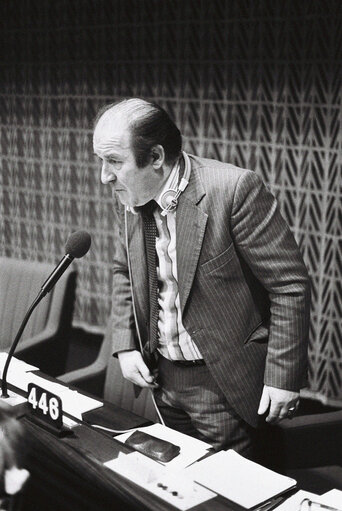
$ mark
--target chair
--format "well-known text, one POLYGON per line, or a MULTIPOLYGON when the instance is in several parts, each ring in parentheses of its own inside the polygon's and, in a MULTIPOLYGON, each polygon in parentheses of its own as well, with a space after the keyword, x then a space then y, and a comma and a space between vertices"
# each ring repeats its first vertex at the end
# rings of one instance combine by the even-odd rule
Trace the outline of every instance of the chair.
MULTIPOLYGON (((31 316, 25 328, 14 355, 18 358, 37 366, 46 373, 54 376, 64 371, 67 354, 75 294, 76 272, 69 268, 62 276, 51 292, 44 297, 31 316)), ((1 257, 0 259, 0 351, 8 351, 26 313, 39 291, 42 284, 53 270, 55 266, 45 263, 1 257)))
POLYGON ((135 397, 134 388, 132 383, 123 378, 118 359, 112 356, 111 323, 109 322, 103 339, 99 353, 95 361, 88 366, 67 373, 58 377, 63 382, 74 385, 82 390, 89 392, 103 398, 108 401, 136 414, 155 422, 157 421, 157 415, 155 411, 150 392, 146 389, 142 389, 141 393, 137 398, 135 397))
POLYGON ((68 384, 72 384, 82 390, 102 398, 104 394, 104 385, 108 363, 110 362, 112 348, 111 344, 110 329, 110 325, 108 324, 105 335, 104 335, 99 352, 95 361, 89 365, 68 372, 64 374, 59 375, 58 379, 68 384))
POLYGON ((275 426, 267 426, 262 432, 259 439, 260 457, 263 464, 296 479, 300 488, 317 493, 322 493, 334 488, 342 490, 342 410, 336 410, 327 412, 295 416, 292 420, 287 419, 275 426))

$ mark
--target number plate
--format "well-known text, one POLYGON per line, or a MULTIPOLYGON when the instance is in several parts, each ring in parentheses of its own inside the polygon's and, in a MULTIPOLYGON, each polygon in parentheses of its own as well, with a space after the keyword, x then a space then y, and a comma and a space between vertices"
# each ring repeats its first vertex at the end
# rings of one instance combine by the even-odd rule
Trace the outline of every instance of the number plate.
POLYGON ((29 383, 28 388, 28 394, 27 401, 32 411, 33 415, 56 428, 61 429, 63 425, 62 418, 62 403, 60 397, 59 397, 40 387, 32 383, 29 383))

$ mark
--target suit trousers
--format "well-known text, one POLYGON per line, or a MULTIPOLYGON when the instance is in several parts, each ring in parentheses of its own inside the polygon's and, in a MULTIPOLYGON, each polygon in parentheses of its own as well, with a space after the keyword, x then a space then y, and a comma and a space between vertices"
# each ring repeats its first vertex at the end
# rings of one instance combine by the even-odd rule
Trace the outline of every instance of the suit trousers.
POLYGON ((212 377, 206 365, 200 366, 177 366, 164 357, 159 356, 158 365, 158 380, 159 387, 155 392, 155 400, 166 425, 174 429, 209 443, 217 450, 231 448, 250 459, 254 459, 254 446, 255 430, 235 413, 212 377))

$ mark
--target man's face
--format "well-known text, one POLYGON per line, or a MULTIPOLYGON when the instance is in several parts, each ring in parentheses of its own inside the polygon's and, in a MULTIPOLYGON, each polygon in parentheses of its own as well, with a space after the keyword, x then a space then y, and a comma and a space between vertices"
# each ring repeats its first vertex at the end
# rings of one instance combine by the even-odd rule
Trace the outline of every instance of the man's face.
POLYGON ((130 133, 125 120, 122 115, 116 115, 109 111, 100 118, 95 129, 93 143, 95 153, 102 160, 101 181, 104 184, 111 184, 113 193, 117 195, 122 204, 133 207, 144 205, 145 203, 154 198, 167 177, 166 171, 163 166, 157 169, 151 154, 151 158, 148 164, 142 168, 138 168, 131 146, 130 133))

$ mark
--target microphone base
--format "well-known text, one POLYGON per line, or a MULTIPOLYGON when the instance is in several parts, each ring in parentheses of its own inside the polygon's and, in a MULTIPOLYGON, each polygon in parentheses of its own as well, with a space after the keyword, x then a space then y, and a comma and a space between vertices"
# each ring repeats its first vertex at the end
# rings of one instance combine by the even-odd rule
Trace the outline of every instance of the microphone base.
MULTIPOLYGON (((0 401, 2 401, 6 403, 11 406, 15 406, 19 405, 23 403, 26 403, 27 399, 20 395, 10 390, 7 390, 8 397, 6 397, 0 396, 0 401)), ((2 391, 1 387, 0 391, 2 391)))

